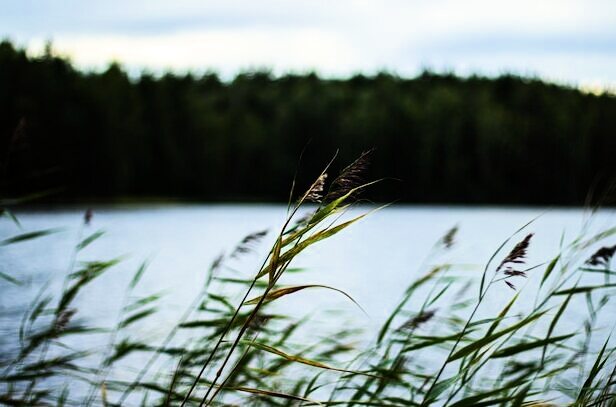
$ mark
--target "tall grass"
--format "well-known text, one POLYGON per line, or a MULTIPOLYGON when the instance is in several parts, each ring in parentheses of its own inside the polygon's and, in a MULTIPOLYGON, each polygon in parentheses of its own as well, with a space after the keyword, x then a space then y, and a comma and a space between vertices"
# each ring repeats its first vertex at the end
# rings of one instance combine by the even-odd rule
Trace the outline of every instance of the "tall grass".
MULTIPOLYGON (((144 262, 129 280, 114 327, 102 329, 82 323, 88 318, 75 305, 78 296, 121 260, 81 261, 81 251, 104 236, 102 231, 90 231, 91 213, 87 213, 73 251, 64 284, 57 293, 44 286, 23 314, 20 326, 12 339, 18 348, 3 353, 0 368, 0 403, 7 405, 110 406, 328 405, 343 406, 616 406, 616 348, 611 337, 616 322, 611 296, 614 292, 612 261, 616 246, 610 246, 616 227, 593 235, 584 233, 569 242, 562 241, 560 250, 541 264, 526 264, 526 255, 533 247, 532 221, 518 230, 498 246, 480 273, 470 274, 463 266, 441 261, 456 243, 458 227, 451 228, 435 245, 424 265, 379 330, 360 334, 374 336, 362 349, 356 346, 361 321, 354 326, 343 323, 336 333, 320 339, 314 332, 316 328, 309 318, 294 319, 275 305, 297 292, 325 290, 355 302, 348 293, 309 281, 295 286, 282 285, 285 275, 301 271, 291 265, 307 249, 341 232, 369 213, 348 219, 347 210, 356 202, 360 193, 372 184, 360 181, 369 155, 363 155, 327 184, 327 167, 307 190, 289 203, 286 219, 272 241, 268 254, 247 280, 229 272, 231 263, 267 239, 265 231, 246 236, 230 254, 215 258, 197 295, 176 322, 158 340, 140 339, 132 328, 137 324, 158 321, 161 304, 161 294, 139 295, 135 294, 149 263, 144 262), (87 349, 93 335, 104 338, 102 347, 87 349)), ((15 234, 0 240, 1 251, 25 241, 44 238, 54 230, 23 232, 17 219, 5 208, 6 221, 14 222, 15 234)), ((2 272, 3 284, 20 284, 18 276, 2 272)))

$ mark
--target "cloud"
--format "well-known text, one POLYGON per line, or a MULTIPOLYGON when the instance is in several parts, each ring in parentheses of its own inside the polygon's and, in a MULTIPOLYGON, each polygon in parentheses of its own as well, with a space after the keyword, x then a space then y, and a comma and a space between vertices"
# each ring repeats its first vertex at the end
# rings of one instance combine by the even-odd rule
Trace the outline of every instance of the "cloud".
POLYGON ((568 0, 550 0, 488 1, 484 0, 415 2, 406 0, 385 0, 293 1, 266 0, 251 2, 238 0, 216 1, 187 0, 172 2, 157 0, 138 0, 130 1, 25 0, 11 4, 0 18, 6 34, 25 44, 35 53, 47 39, 52 39, 56 49, 68 55, 81 67, 100 67, 115 59, 135 70, 215 70, 229 75, 250 67, 268 67, 278 73, 313 70, 326 75, 345 76, 361 71, 371 73, 384 68, 404 75, 415 74, 424 66, 466 73, 473 72, 492 74, 503 71, 530 72, 547 78, 574 83, 602 83, 606 86, 616 85, 616 2, 601 0, 578 1, 568 0))
MULTIPOLYGON (((303 71, 317 69, 333 75, 340 75, 362 66, 362 52, 351 43, 331 32, 307 29, 299 30, 279 30, 237 29, 182 32, 164 35, 142 36, 121 36, 115 35, 58 37, 54 43, 55 50, 72 58, 74 62, 81 66, 103 67, 111 60, 137 67, 149 67, 158 70, 168 70, 213 69, 224 74, 230 74, 246 68, 268 68, 280 73, 287 71, 303 71)), ((42 46, 42 42, 32 47, 39 50, 42 46)))

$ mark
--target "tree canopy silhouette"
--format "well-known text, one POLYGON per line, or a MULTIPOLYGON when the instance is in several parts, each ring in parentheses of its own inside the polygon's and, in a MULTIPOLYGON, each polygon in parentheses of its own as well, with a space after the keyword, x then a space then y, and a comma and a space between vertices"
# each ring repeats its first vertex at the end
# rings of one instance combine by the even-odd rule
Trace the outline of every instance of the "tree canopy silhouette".
POLYGON ((583 204, 590 190, 600 197, 616 177, 616 98, 611 94, 595 95, 537 80, 507 75, 493 79, 473 76, 466 78, 425 72, 412 80, 385 73, 369 77, 360 75, 347 79, 323 79, 314 74, 275 77, 266 72, 246 72, 227 82, 212 74, 129 75, 116 63, 99 73, 77 71, 67 60, 47 52, 43 57, 30 57, 7 41, 0 43, 0 153, 3 195, 13 195, 59 187, 65 188, 54 199, 64 200, 168 197, 215 201, 285 201, 301 153, 306 146, 298 181, 307 183, 302 174, 313 174, 340 148, 340 162, 349 162, 362 151, 375 147, 371 177, 392 177, 401 181, 382 183, 374 196, 378 199, 433 203, 583 204))

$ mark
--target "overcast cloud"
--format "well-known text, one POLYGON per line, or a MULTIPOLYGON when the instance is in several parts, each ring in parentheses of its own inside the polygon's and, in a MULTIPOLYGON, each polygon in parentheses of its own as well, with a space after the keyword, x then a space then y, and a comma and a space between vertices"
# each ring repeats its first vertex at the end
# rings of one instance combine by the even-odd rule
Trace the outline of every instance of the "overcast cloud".
POLYGON ((492 75, 508 72, 539 76, 545 79, 593 88, 614 87, 616 83, 616 0, 567 1, 535 0, 501 1, 468 0, 462 1, 434 0, 429 2, 388 0, 372 1, 272 1, 173 1, 151 0, 124 1, 114 0, 18 0, 1 2, 0 34, 35 53, 40 52, 46 40, 52 40, 56 50, 66 55, 82 68, 102 68, 115 59, 135 72, 145 69, 156 72, 172 69, 180 72, 214 70, 227 77, 246 69, 267 68, 277 73, 314 71, 327 76, 346 76, 360 72, 368 74, 383 70, 403 75, 414 75, 424 68, 453 71, 464 75, 474 73, 492 75))

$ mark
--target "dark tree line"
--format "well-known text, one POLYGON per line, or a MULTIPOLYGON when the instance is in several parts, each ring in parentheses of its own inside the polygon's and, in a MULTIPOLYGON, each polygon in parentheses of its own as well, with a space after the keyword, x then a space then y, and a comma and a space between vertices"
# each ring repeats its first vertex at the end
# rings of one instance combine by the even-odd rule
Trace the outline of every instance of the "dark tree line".
POLYGON ((176 197, 204 200, 286 200, 301 151, 305 148, 297 184, 305 186, 339 148, 338 166, 349 162, 362 151, 375 147, 370 178, 396 178, 381 184, 372 199, 423 202, 544 204, 581 204, 591 190, 596 197, 606 193, 616 176, 616 97, 609 95, 592 95, 531 79, 509 76, 494 79, 425 73, 411 80, 383 73, 372 77, 358 75, 346 80, 322 79, 315 75, 273 77, 265 72, 245 73, 226 83, 213 74, 153 76, 145 73, 132 79, 115 63, 102 73, 85 73, 74 69, 68 61, 51 54, 32 59, 6 41, 0 44, 0 153, 2 194, 12 196, 60 187, 53 200, 108 199, 123 197, 176 197))

